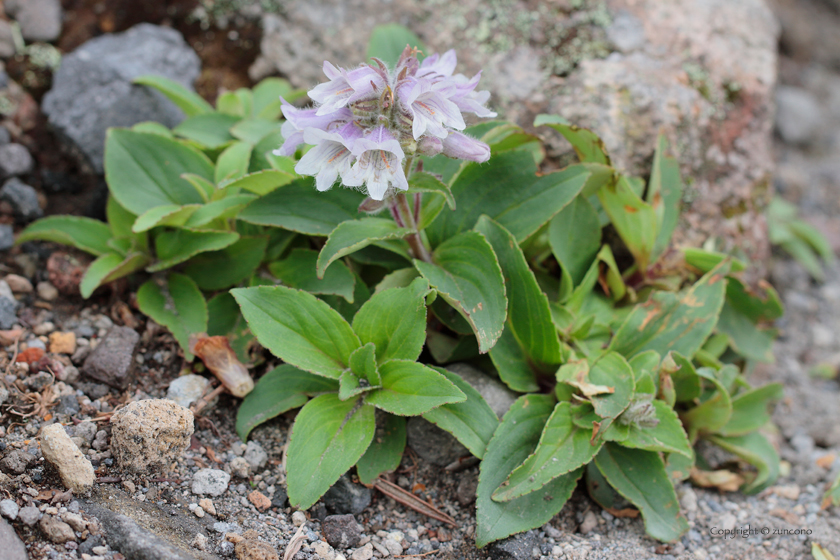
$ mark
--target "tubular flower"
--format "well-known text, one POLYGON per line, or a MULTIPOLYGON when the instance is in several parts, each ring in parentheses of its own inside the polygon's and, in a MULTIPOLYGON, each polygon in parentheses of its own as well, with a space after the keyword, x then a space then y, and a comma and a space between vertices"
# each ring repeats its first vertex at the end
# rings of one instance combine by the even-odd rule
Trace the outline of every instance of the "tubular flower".
POLYGON ((286 121, 281 130, 285 142, 274 154, 290 157, 303 142, 313 146, 295 166, 297 173, 315 176, 318 191, 328 190, 339 178, 343 186, 359 188, 371 198, 380 201, 397 191, 409 189, 406 174, 415 155, 434 155, 440 153, 449 157, 480 162, 487 161, 491 153, 488 145, 462 133, 466 126, 462 112, 469 112, 481 117, 496 116, 486 106, 490 92, 476 90, 481 73, 470 79, 461 74, 454 74, 457 60, 454 50, 429 56, 422 63, 418 61, 415 50, 406 47, 393 71, 378 59, 348 71, 325 62, 323 69, 328 80, 308 91, 316 106, 300 110, 281 100, 286 121))

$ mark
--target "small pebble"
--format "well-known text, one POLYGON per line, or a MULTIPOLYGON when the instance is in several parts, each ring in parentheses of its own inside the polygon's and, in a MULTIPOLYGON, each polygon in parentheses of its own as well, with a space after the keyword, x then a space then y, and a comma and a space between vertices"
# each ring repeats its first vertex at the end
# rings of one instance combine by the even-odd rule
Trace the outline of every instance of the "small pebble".
POLYGON ((59 294, 57 288, 50 283, 51 282, 43 281, 38 283, 36 287, 36 291, 39 297, 40 298, 45 301, 53 301, 58 298, 59 294))
POLYGON ((215 516, 217 512, 213 503, 209 498, 203 498, 197 503, 205 512, 215 516))
POLYGON ((304 524, 307 520, 305 514, 301 511, 295 511, 292 515, 292 521, 295 526, 299 527, 304 524))

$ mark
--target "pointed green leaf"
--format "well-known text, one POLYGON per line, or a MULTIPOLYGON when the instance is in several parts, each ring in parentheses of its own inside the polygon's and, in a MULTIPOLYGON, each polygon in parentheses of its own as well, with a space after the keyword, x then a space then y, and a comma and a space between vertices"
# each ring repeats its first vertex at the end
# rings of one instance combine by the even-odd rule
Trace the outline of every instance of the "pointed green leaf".
POLYGON ((368 342, 353 352, 350 356, 348 365, 351 371, 361 379, 365 379, 370 386, 379 386, 381 383, 381 378, 377 367, 375 350, 377 349, 373 343, 368 342))
POLYGON ((453 195, 448 185, 442 182, 434 176, 428 173, 414 173, 409 180, 409 194, 416 193, 435 193, 443 196, 447 204, 451 210, 456 210, 456 203, 453 195))
POLYGON ((414 264, 420 272, 447 302, 460 312, 470 324, 478 339, 481 352, 486 353, 496 342, 502 334, 507 310, 504 281, 497 258, 487 240, 478 232, 471 231, 459 234, 439 245, 432 255, 433 264, 415 260, 414 264))
POLYGON ((188 228, 197 228, 208 224, 214 220, 219 219, 227 219, 235 217, 244 207, 257 198, 256 196, 245 194, 230 196, 204 204, 191 215, 183 225, 188 228))
POLYGON ((375 420, 374 407, 358 403, 354 400, 340 401, 337 395, 327 394, 314 398, 299 412, 292 430, 287 456, 287 483, 290 502, 296 509, 308 509, 350 468, 362 457, 373 439, 375 431, 375 420))
POLYGON ((152 208, 148 210, 139 216, 134 223, 132 229, 132 233, 141 233, 160 226, 183 226, 192 215, 203 206, 199 204, 179 205, 171 204, 173 205, 163 205, 152 208))
POLYGON ((206 301, 194 281, 185 275, 173 273, 169 277, 168 282, 164 285, 160 285, 153 279, 146 282, 138 289, 137 300, 140 310, 159 324, 167 327, 176 339, 184 352, 186 359, 190 362, 194 357, 189 348, 189 335, 207 332, 208 314, 206 301))
POLYGON ((553 409, 555 402, 551 396, 531 394, 520 397, 506 414, 489 443, 481 465, 476 504, 476 545, 480 547, 513 534, 542 526, 561 510, 573 492, 582 473, 582 469, 557 478, 540 490, 508 502, 500 503, 492 500, 491 495, 508 476, 514 468, 518 466, 533 452, 539 441, 541 432, 553 409))
POLYGON ((761 434, 756 431, 745 435, 725 437, 721 436, 708 436, 709 441, 729 452, 737 456, 757 469, 757 473, 739 489, 744 493, 753 494, 760 492, 774 483, 779 475, 780 458, 774 446, 761 434))
POLYGON ((497 344, 489 353, 501 377, 512 389, 523 392, 537 390, 536 375, 553 373, 562 360, 559 339, 551 317, 548 299, 541 289, 513 235, 497 223, 483 215, 474 228, 485 236, 499 260, 508 296, 508 312, 504 330, 509 331, 509 336, 503 336, 504 344, 497 344), (524 358, 511 368, 507 367, 512 364, 514 355, 524 358), (515 344, 520 350, 510 348, 515 344))
POLYGON ((189 117, 171 130, 176 135, 193 141, 211 150, 217 150, 235 140, 229 132, 230 128, 239 121, 239 117, 220 113, 211 113, 189 117))
POLYGON ((700 368, 696 370, 697 375, 710 382, 716 389, 712 392, 708 392, 703 402, 683 413, 681 418, 693 441, 696 434, 701 431, 711 433, 715 432, 727 424, 732 414, 732 407, 731 398, 727 389, 717 378, 710 368, 700 368))
POLYGON ((597 192, 598 198, 623 242, 634 257, 640 270, 646 271, 648 266, 652 261, 652 256, 657 234, 656 217, 654 209, 640 198, 632 189, 627 177, 621 175, 618 180, 606 185, 597 192))
POLYGON ((203 199, 195 189, 180 176, 185 173, 192 173, 208 179, 213 178, 213 165, 203 154, 176 141, 154 134, 133 132, 129 130, 112 128, 108 131, 105 150, 105 175, 111 193, 126 210, 139 215, 156 206, 173 204, 178 205, 203 203, 203 199))
POLYGON ((184 269, 184 273, 191 277, 202 290, 216 290, 228 288, 237 284, 250 277, 261 263, 265 254, 268 241, 266 237, 242 237, 236 242, 222 250, 202 253, 191 259, 184 269))
POLYGON ((678 221, 683 187, 679 167, 679 163, 676 159, 665 154, 668 147, 668 142, 664 135, 660 134, 654 158, 650 180, 646 196, 646 201, 653 209, 656 216, 658 233, 655 242, 653 256, 653 260, 669 246, 672 234, 676 227, 678 221))
POLYGON ((783 386, 778 383, 772 383, 740 393, 731 399, 732 413, 727 423, 717 431, 724 436, 740 436, 759 429, 769 422, 771 418, 768 408, 772 402, 783 399, 783 386))
POLYGON ((773 343, 777 334, 776 329, 759 327, 746 316, 733 308, 727 300, 721 311, 717 327, 718 331, 727 335, 729 343, 736 352, 748 359, 760 362, 770 363, 774 362, 773 343))
POLYGON ((354 302, 355 277, 343 263, 331 268, 323 278, 318 278, 316 274, 316 263, 318 256, 317 251, 306 249, 293 249, 286 259, 269 264, 269 269, 273 275, 289 287, 304 290, 313 294, 332 295, 339 295, 350 303, 354 302))
POLYGON ((83 298, 89 298, 98 287, 112 281, 140 270, 149 263, 150 259, 145 253, 134 253, 123 255, 110 252, 100 256, 90 264, 83 277, 79 287, 83 298))
POLYGON ((217 158, 214 179, 217 184, 228 181, 233 181, 242 177, 248 172, 252 147, 249 143, 239 141, 233 143, 224 150, 217 158))
POLYGON ((376 241, 395 239, 400 239, 411 233, 411 229, 399 227, 393 220, 382 218, 367 217, 359 220, 350 220, 340 223, 330 234, 319 255, 317 269, 319 277, 323 277, 325 272, 333 261, 367 246, 376 241))
POLYGON ((370 391, 377 389, 377 386, 372 386, 365 380, 363 381, 360 377, 349 369, 343 372, 339 380, 339 387, 338 396, 340 400, 345 401, 353 398, 370 391))
POLYGON ((217 251, 234 244, 241 238, 237 233, 230 232, 203 230, 176 229, 162 232, 155 239, 155 248, 158 261, 146 269, 150 272, 155 272, 167 269, 188 260, 198 254, 211 251, 217 251))
POLYGON ((347 367, 350 354, 361 345, 358 338, 346 321, 326 303, 305 292, 285 287, 262 287, 233 289, 231 292, 236 299, 248 324, 260 343, 275 355, 290 364, 309 372, 338 379, 347 367))
POLYGON ((353 190, 342 188, 334 188, 326 192, 318 192, 311 177, 296 180, 281 189, 277 189, 255 201, 240 213, 239 219, 249 223, 279 227, 300 233, 325 236, 331 232, 343 221, 359 218, 358 206, 364 198, 361 194, 353 190))
POLYGON ((652 537, 665 542, 673 542, 689 530, 688 523, 682 516, 674 487, 667 475, 663 461, 658 453, 626 448, 614 443, 606 443, 595 459, 595 464, 611 486, 620 494, 640 509, 645 523, 646 532, 652 537))
POLYGON ((365 396, 365 402, 388 412, 403 416, 414 416, 422 414, 444 404, 462 402, 466 399, 465 395, 448 379, 427 366, 408 360, 391 360, 380 364, 379 371, 382 381, 382 388, 372 391, 365 396))
POLYGON ((593 206, 585 198, 578 196, 552 219, 549 228, 549 241, 553 253, 558 262, 569 274, 574 286, 579 285, 586 274, 601 246, 601 228, 597 213, 593 206))
POLYGON ((535 118, 534 126, 549 126, 564 136, 573 147, 581 162, 592 162, 611 166, 609 155, 608 157, 603 141, 593 131, 573 125, 563 118, 557 115, 541 114, 535 118))
POLYGON ((50 216, 41 219, 27 226, 18 236, 14 243, 19 244, 33 240, 51 241, 71 246, 96 256, 102 255, 110 252, 107 242, 112 236, 109 226, 101 221, 89 218, 70 216, 50 216))
POLYGON ((426 296, 429 292, 429 285, 426 280, 417 278, 408 287, 388 289, 374 295, 358 310, 351 325, 363 344, 371 343, 375 345, 377 362, 381 363, 393 359, 416 361, 419 357, 425 340, 426 326, 426 296))
POLYGON ((242 441, 246 441, 250 432, 259 425, 283 413, 306 404, 310 396, 337 391, 338 384, 333 380, 305 372, 287 364, 283 364, 266 373, 257 382, 253 390, 244 398, 237 411, 236 430, 242 441))
POLYGON ((280 124, 275 121, 254 117, 241 120, 230 129, 230 133, 236 138, 244 141, 252 145, 258 144, 261 139, 274 132, 280 128, 280 124))
POLYGON ((461 443, 476 457, 480 459, 484 457, 485 450, 499 422, 496 415, 478 391, 457 374, 441 368, 433 367, 433 369, 445 377, 457 387, 467 398, 464 402, 445 404, 424 414, 423 418, 453 435, 461 443))
POLYGON ((601 444, 592 442, 593 431, 580 428, 573 423, 570 402, 561 402, 556 405, 544 428, 537 447, 529 457, 511 473, 507 479, 492 495, 493 501, 504 502, 512 500, 539 490, 558 477, 582 467, 592 459, 600 448, 601 444))
POLYGON ((226 179, 219 184, 220 188, 231 189, 243 189, 260 196, 266 195, 280 187, 287 185, 297 179, 298 175, 284 171, 278 170, 262 170, 231 179, 226 179))
POLYGON ((260 81, 252 90, 253 98, 253 103, 252 114, 263 119, 274 120, 280 118, 282 111, 282 106, 279 98, 282 96, 285 100, 291 103, 305 94, 305 90, 295 89, 287 80, 275 77, 269 77, 260 81))
POLYGON ((394 471, 399 467, 406 442, 406 421, 403 417, 381 412, 377 414, 377 422, 376 431, 372 442, 365 453, 356 465, 359 478, 362 484, 371 484, 381 474, 394 471))
POLYGON ((199 95, 193 91, 190 90, 180 83, 158 75, 146 74, 133 79, 133 83, 151 87, 163 94, 183 111, 185 115, 190 116, 205 114, 213 111, 212 106, 199 95))
POLYGON ((676 351, 686 356, 693 356, 709 336, 717 321, 725 296, 727 264, 723 264, 708 273, 685 293, 681 295, 665 292, 657 292, 645 303, 637 305, 618 330, 610 345, 610 349, 628 357, 647 350, 655 350, 663 355, 672 350, 676 351))

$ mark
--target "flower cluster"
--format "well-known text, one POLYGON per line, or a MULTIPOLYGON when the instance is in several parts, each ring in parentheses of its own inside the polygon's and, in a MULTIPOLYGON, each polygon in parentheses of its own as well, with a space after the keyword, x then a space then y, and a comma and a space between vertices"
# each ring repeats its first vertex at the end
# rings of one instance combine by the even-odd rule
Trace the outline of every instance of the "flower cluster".
POLYGON ((290 156, 303 143, 314 145, 295 166, 298 173, 315 176, 318 191, 326 191, 339 177, 344 186, 364 189, 372 199, 381 201, 391 189, 408 190, 407 169, 415 154, 432 155, 442 154, 455 158, 483 162, 490 158, 490 150, 487 145, 460 132, 466 128, 462 112, 473 113, 480 117, 492 117, 497 115, 485 107, 490 92, 476 90, 481 72, 470 79, 461 74, 455 74, 456 56, 453 50, 427 57, 420 63, 416 57, 417 51, 406 47, 393 71, 376 58, 374 64, 346 70, 325 62, 323 70, 329 80, 308 91, 316 107, 300 110, 283 100, 283 111, 286 121, 282 128, 284 144, 275 154, 290 156))

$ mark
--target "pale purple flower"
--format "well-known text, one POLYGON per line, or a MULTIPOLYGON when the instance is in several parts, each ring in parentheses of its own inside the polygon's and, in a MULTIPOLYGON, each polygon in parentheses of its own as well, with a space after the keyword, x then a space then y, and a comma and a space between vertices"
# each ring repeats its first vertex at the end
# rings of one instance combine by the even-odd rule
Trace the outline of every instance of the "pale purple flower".
POLYGON ((449 157, 457 159, 462 159, 482 163, 489 160, 491 153, 489 146, 487 144, 462 133, 453 131, 447 137, 442 140, 443 146, 443 154, 449 157))
POLYGON ((457 64, 457 57, 453 48, 442 55, 435 53, 425 58, 420 65, 416 77, 443 78, 451 77, 457 64))
POLYGON ((448 133, 447 127, 458 130, 463 130, 466 126, 458 106, 448 98, 457 93, 456 85, 443 81, 435 83, 429 80, 409 78, 399 87, 398 96, 403 108, 412 119, 412 131, 414 139, 420 139, 426 132, 439 138, 445 138, 448 133))
POLYGON ((365 184, 369 197, 375 200, 382 200, 390 186, 403 191, 408 190, 408 183, 402 165, 405 155, 397 139, 383 126, 378 126, 366 136, 356 139, 353 143, 352 150, 357 159, 348 173, 341 174, 345 185, 359 187, 365 184))
POLYGON ((474 91, 477 86, 481 75, 481 70, 471 79, 467 79, 465 75, 459 74, 451 78, 456 85, 456 93, 449 99, 456 104, 461 111, 471 112, 482 118, 493 117, 498 115, 484 106, 490 98, 490 92, 485 90, 481 91, 474 91))
POLYGON ((345 176, 350 170, 354 156, 351 150, 354 142, 358 142, 362 134, 361 129, 353 123, 349 122, 337 132, 329 132, 315 128, 306 128, 303 133, 305 143, 314 145, 300 160, 295 167, 295 171, 302 175, 314 175, 316 179, 316 187, 318 191, 328 191, 340 175, 343 181, 345 176))
POLYGON ((292 156, 300 144, 304 143, 304 129, 311 128, 327 131, 338 129, 352 119, 352 112, 345 107, 326 115, 317 115, 316 108, 306 109, 296 108, 281 97, 283 115, 286 120, 280 129, 284 139, 283 145, 272 153, 276 155, 292 156))
POLYGON ((384 88, 387 84, 380 73, 369 66, 363 66, 349 71, 336 67, 325 60, 323 70, 329 81, 318 85, 308 92, 310 98, 318 104, 317 115, 326 115, 336 111, 354 102, 376 94, 376 88, 384 88))

